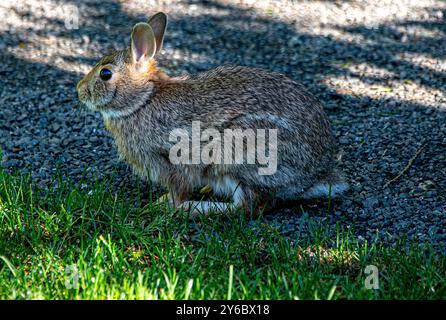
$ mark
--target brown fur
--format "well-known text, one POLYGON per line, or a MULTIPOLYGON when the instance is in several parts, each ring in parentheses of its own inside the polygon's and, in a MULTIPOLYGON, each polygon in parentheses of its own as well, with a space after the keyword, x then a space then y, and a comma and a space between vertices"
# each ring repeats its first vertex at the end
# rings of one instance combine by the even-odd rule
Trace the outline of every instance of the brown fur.
POLYGON ((233 188, 237 183, 241 191, 241 200, 235 205, 247 208, 257 208, 269 198, 268 205, 274 203, 274 199, 294 199, 311 197, 326 189, 326 185, 344 185, 342 177, 336 168, 336 144, 327 118, 319 101, 300 84, 280 74, 259 69, 240 67, 220 67, 192 77, 171 78, 159 70, 152 56, 138 63, 138 69, 132 59, 132 48, 104 57, 77 86, 79 97, 91 110, 103 112, 107 129, 111 132, 116 142, 119 154, 141 176, 162 184, 173 194, 174 205, 180 206, 194 188, 209 184, 217 189, 233 188), (169 141, 169 134, 173 129, 182 128, 190 132, 192 121, 202 121, 202 130, 213 127, 222 133, 224 129, 237 128, 243 129, 278 128, 278 169, 275 175, 263 176, 258 175, 258 164, 173 165, 169 160, 169 150, 175 144, 169 141), (105 67, 113 68, 113 79, 104 82, 98 77, 100 70, 105 67), (141 63, 145 63, 146 68, 141 68, 141 63))

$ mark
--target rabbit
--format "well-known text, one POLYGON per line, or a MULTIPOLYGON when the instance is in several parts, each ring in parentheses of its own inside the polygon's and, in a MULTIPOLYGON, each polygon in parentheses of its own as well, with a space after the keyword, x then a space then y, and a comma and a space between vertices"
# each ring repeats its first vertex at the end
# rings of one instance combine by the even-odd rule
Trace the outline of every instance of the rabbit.
POLYGON ((224 66, 192 76, 170 77, 158 67, 155 57, 161 50, 167 23, 167 15, 160 12, 151 17, 147 23, 137 23, 132 30, 129 48, 104 57, 77 85, 79 101, 90 110, 102 113, 105 125, 115 140, 120 157, 132 167, 136 174, 166 187, 171 196, 169 202, 176 207, 198 214, 218 210, 226 211, 239 208, 253 212, 271 209, 279 201, 333 197, 340 195, 349 188, 342 174, 338 169, 337 146, 327 117, 320 102, 299 83, 281 74, 260 69, 240 66, 224 66), (175 143, 169 136, 177 129, 190 133, 193 121, 201 123, 201 128, 212 128, 222 133, 226 130, 270 128, 277 130, 277 146, 268 146, 268 152, 277 154, 277 170, 272 174, 259 174, 259 162, 251 163, 173 163, 170 156, 175 143), (229 201, 193 201, 189 198, 192 191, 208 184, 216 195, 226 196, 229 201))

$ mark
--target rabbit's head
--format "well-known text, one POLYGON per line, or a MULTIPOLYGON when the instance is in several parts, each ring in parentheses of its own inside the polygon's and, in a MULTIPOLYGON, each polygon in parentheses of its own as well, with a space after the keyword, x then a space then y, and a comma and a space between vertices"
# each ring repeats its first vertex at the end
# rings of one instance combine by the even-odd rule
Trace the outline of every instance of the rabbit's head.
POLYGON ((153 82, 165 76, 157 69, 154 57, 161 49, 167 22, 167 16, 160 12, 151 17, 148 23, 137 23, 132 30, 130 48, 116 52, 101 59, 95 66, 77 85, 79 100, 88 108, 93 111, 99 111, 110 117, 127 115, 149 100, 153 93, 154 86, 153 82))

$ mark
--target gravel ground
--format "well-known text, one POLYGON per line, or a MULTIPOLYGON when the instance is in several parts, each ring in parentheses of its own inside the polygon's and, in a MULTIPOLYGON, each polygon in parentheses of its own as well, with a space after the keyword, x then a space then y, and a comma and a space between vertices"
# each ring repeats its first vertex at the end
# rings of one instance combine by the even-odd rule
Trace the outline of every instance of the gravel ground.
POLYGON ((425 0, 361 1, 119 1, 105 0, 66 1, 54 0, 2 0, 0 6, 0 146, 3 151, 2 165, 9 169, 31 170, 35 180, 41 186, 48 185, 57 170, 76 181, 85 176, 83 187, 91 189, 93 180, 116 175, 120 186, 131 190, 138 182, 124 163, 119 163, 113 142, 103 126, 100 115, 83 112, 78 107, 74 85, 105 52, 126 47, 131 26, 157 11, 165 10, 171 17, 160 64, 171 75, 199 72, 222 64, 236 64, 260 67, 281 72, 303 83, 324 102, 343 152, 343 166, 353 189, 342 199, 331 204, 331 211, 327 214, 327 203, 307 203, 290 206, 266 217, 266 221, 278 225, 288 235, 311 231, 310 225, 339 226, 352 229, 359 239, 379 239, 385 242, 392 242, 406 235, 416 242, 430 242, 445 252, 446 240, 446 45, 446 2, 425 0), (393 183, 385 184, 403 171, 402 175, 393 183))

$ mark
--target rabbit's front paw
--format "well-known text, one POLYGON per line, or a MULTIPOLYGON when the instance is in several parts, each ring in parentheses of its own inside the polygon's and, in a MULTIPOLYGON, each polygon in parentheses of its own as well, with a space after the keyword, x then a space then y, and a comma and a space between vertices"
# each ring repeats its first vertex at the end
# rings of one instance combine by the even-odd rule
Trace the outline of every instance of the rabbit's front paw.
POLYGON ((211 186, 209 185, 208 185, 204 186, 204 187, 200 189, 199 193, 204 195, 208 195, 213 193, 213 190, 211 186))

